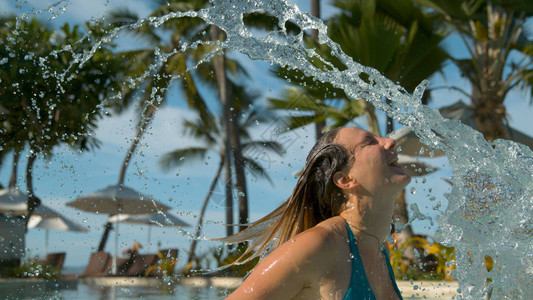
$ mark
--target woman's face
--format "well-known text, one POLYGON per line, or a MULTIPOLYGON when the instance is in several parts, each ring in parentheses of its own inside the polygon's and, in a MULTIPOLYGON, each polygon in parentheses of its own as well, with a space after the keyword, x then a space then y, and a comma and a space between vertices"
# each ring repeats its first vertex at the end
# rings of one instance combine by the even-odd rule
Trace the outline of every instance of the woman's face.
POLYGON ((398 163, 398 158, 395 149, 395 141, 392 139, 377 137, 373 133, 354 127, 347 127, 340 130, 336 137, 335 142, 345 147, 349 154, 353 155, 352 164, 348 171, 349 176, 357 181, 359 192, 374 195, 378 193, 389 192, 396 193, 400 191, 410 182, 410 177, 398 163))

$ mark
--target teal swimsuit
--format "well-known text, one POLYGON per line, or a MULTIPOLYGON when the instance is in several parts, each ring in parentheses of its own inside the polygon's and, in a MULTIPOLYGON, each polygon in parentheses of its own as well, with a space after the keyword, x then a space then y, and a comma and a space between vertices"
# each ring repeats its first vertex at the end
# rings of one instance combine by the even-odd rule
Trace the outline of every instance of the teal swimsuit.
MULTIPOLYGON (((343 300, 377 300, 366 276, 363 264, 357 245, 355 236, 346 222, 346 227, 347 229, 352 257, 352 268, 349 288, 343 300)), ((389 258, 384 247, 382 251, 385 256, 386 262, 393 285, 400 299, 403 299, 399 290, 396 284, 392 267, 389 262, 389 258)))

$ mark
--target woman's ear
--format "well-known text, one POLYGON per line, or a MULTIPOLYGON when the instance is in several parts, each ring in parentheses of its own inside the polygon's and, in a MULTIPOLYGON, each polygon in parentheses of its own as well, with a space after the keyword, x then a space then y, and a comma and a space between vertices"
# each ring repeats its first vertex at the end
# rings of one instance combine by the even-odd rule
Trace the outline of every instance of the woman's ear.
POLYGON ((334 173, 333 177, 333 181, 335 185, 344 190, 345 189, 352 189, 356 187, 357 185, 357 181, 349 176, 349 175, 341 171, 338 171, 334 173))

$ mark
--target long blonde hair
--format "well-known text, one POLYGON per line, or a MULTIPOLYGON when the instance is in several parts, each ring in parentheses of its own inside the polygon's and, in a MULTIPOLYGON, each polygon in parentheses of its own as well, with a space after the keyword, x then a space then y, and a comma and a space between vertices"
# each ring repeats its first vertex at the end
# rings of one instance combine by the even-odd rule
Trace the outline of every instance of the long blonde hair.
POLYGON ((238 263, 243 263, 262 255, 291 239, 296 235, 331 217, 338 215, 339 210, 346 200, 341 190, 333 182, 333 174, 350 164, 350 157, 345 148, 333 142, 340 129, 335 129, 324 134, 313 147, 307 157, 304 168, 290 197, 276 209, 264 217, 255 222, 248 228, 234 235, 223 238, 217 240, 230 244, 235 244, 250 241, 245 253, 239 258, 238 263))

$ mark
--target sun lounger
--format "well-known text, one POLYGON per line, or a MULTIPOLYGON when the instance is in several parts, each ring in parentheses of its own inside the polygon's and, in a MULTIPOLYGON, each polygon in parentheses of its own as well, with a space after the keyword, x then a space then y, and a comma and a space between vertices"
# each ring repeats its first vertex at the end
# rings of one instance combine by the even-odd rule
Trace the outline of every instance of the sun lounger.
POLYGON ((80 277, 89 277, 112 276, 144 276, 144 275, 149 267, 158 265, 159 257, 155 254, 137 255, 132 258, 117 258, 117 274, 112 274, 112 269, 113 259, 108 252, 99 251, 101 252, 92 253, 88 264, 85 270, 80 277))
POLYGON ((86 268, 80 277, 85 277, 104 276, 108 274, 111 268, 112 259, 109 253, 102 251, 91 254, 89 261, 86 268))
MULTIPOLYGON (((117 258, 117 273, 116 275, 120 276, 124 276, 131 265, 131 261, 130 258, 117 258)), ((109 265, 109 270, 111 270, 112 266, 113 265, 109 265)), ((111 264, 112 264, 112 259, 110 259, 111 264)))
POLYGON ((46 258, 46 260, 39 261, 40 264, 46 264, 58 269, 59 270, 61 270, 64 263, 65 258, 66 254, 65 252, 62 252, 58 253, 49 253, 46 258))
POLYGON ((154 254, 147 254, 145 255, 141 255, 134 257, 130 266, 123 272, 123 276, 144 276, 144 275, 146 271, 150 266, 157 265, 159 259, 158 255, 154 254))

